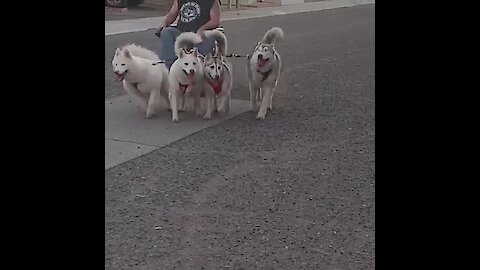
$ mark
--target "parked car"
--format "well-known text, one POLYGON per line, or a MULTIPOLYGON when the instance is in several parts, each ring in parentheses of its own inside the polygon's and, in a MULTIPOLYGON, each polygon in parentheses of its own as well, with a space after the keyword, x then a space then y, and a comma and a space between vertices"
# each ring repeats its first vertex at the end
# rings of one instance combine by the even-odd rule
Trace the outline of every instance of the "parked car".
POLYGON ((110 7, 121 8, 129 7, 133 6, 137 6, 141 4, 145 0, 105 0, 105 5, 110 7))

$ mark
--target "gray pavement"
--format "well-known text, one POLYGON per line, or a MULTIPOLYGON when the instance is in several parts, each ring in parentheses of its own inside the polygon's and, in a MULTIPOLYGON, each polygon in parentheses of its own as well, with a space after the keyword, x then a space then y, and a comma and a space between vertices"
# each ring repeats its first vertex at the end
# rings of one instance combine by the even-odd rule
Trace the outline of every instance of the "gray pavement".
MULTIPOLYGON (((105 269, 375 269, 375 4, 333 10, 224 22, 231 52, 246 53, 271 25, 284 28, 286 39, 277 46, 286 64, 274 102, 274 109, 263 122, 255 120, 255 113, 246 112, 105 171, 105 269)), ((106 101, 124 94, 119 85, 113 82, 109 65, 115 46, 133 41, 153 49, 157 46, 153 33, 145 31, 105 37, 106 101)), ((245 101, 248 97, 243 60, 234 59, 235 84, 233 97, 245 101)))

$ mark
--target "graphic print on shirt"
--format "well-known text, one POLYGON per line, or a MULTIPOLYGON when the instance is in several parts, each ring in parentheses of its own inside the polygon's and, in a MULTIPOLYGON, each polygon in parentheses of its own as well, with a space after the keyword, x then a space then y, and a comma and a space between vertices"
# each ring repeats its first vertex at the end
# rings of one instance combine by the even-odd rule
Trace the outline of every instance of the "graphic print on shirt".
POLYGON ((201 11, 199 6, 198 3, 194 2, 187 2, 183 4, 180 10, 181 17, 181 21, 186 23, 190 22, 194 20, 199 16, 201 11))

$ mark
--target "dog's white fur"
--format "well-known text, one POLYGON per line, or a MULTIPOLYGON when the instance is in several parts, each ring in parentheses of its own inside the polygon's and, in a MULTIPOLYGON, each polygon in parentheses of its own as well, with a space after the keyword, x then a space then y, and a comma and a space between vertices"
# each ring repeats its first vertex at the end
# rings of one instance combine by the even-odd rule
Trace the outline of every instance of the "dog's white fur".
POLYGON ((250 105, 252 111, 258 110, 257 119, 265 119, 267 109, 272 109, 273 96, 282 68, 282 64, 280 56, 274 46, 277 41, 283 39, 284 34, 282 29, 278 27, 274 27, 267 31, 261 40, 257 44, 252 54, 247 59, 247 73, 249 82, 250 98, 250 105), (258 102, 261 102, 260 108, 258 109, 258 102))
POLYGON ((192 32, 184 32, 177 37, 175 44, 175 51, 178 59, 171 65, 169 76, 170 94, 172 114, 172 121, 178 122, 178 114, 179 106, 178 101, 181 100, 181 104, 180 109, 184 110, 185 98, 187 96, 193 96, 195 109, 197 115, 201 116, 200 100, 200 96, 203 89, 203 62, 197 51, 196 45, 202 41, 201 37, 199 35, 192 32))
POLYGON ((146 117, 151 118, 158 110, 161 101, 160 97, 163 97, 169 105, 168 94, 168 70, 164 63, 160 63, 159 57, 153 52, 135 44, 130 44, 116 49, 112 62, 113 71, 117 74, 117 79, 122 80, 125 91, 138 101, 142 107, 146 110, 146 117))
POLYGON ((231 98, 230 93, 233 81, 232 69, 227 64, 224 58, 227 52, 227 40, 225 35, 221 31, 215 30, 205 31, 205 37, 214 37, 216 45, 213 56, 212 53, 208 53, 204 60, 204 72, 205 80, 204 87, 206 99, 206 112, 204 116, 205 119, 210 119, 213 111, 218 109, 219 111, 228 112, 230 107, 231 98), (216 89, 219 93, 215 92, 216 89))

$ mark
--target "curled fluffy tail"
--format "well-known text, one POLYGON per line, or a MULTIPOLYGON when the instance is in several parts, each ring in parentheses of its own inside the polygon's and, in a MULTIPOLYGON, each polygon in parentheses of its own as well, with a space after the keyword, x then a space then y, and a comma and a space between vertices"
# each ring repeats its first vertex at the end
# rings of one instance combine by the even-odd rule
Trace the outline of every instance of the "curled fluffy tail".
POLYGON ((217 44, 216 49, 216 55, 219 56, 225 56, 227 53, 227 40, 225 34, 218 30, 208 30, 210 31, 205 31, 205 36, 209 38, 213 37, 215 40, 217 44))
POLYGON ((157 61, 160 59, 159 58, 156 53, 141 46, 140 46, 133 43, 131 44, 129 44, 121 48, 121 50, 127 50, 134 56, 143 58, 155 61, 157 61))
POLYGON ((196 46, 197 44, 202 42, 202 41, 201 37, 197 34, 192 32, 184 32, 178 36, 175 42, 175 51, 177 56, 179 56, 182 49, 185 50, 189 50, 196 46))
POLYGON ((282 29, 278 27, 274 27, 272 28, 266 32, 261 41, 261 43, 272 44, 273 44, 277 41, 283 39, 284 34, 282 29))

